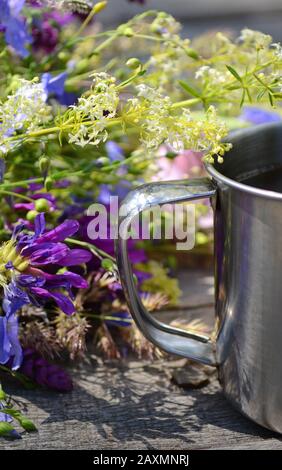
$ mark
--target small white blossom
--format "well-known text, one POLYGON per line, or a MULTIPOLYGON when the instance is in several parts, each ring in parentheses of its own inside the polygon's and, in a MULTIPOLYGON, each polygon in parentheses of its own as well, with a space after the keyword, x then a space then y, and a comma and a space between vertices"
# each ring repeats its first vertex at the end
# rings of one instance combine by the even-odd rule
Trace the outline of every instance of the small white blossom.
POLYGON ((238 39, 242 42, 247 46, 254 46, 258 49, 265 48, 269 47, 272 41, 272 37, 259 31, 252 30, 247 28, 246 28, 242 30, 240 35, 238 39))
MULTIPOLYGON (((158 148, 167 137, 167 121, 169 118, 169 110, 171 103, 170 99, 168 97, 164 96, 157 90, 145 84, 141 84, 136 87, 137 91, 137 96, 145 101, 143 110, 141 105, 140 113, 141 115, 141 139, 144 144, 149 150, 158 148)), ((136 109, 136 101, 134 101, 135 107, 136 109)))
POLYGON ((217 70, 209 66, 206 65, 201 67, 196 71, 195 76, 196 80, 200 80, 204 82, 204 81, 208 80, 212 85, 216 85, 225 83, 227 76, 225 72, 217 70))
POLYGON ((77 105, 72 106, 73 113, 76 124, 73 129, 69 134, 69 142, 83 147, 88 144, 97 145, 101 142, 105 141, 108 135, 106 129, 107 121, 115 116, 119 100, 118 92, 115 83, 115 79, 106 73, 98 73, 94 75, 93 84, 90 95, 80 97, 77 105))
POLYGON ((37 83, 34 81, 29 81, 21 79, 19 83, 20 85, 16 90, 14 94, 8 96, 6 101, 0 104, 0 148, 3 153, 7 152, 15 143, 10 142, 6 139, 12 136, 18 131, 24 130, 29 131, 35 130, 41 124, 47 122, 50 118, 50 108, 46 103, 47 96, 42 83, 37 83))

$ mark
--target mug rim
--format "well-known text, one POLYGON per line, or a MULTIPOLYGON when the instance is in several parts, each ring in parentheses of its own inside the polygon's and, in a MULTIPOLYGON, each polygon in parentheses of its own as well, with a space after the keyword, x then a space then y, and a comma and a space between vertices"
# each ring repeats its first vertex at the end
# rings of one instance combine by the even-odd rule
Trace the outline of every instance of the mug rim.
MULTIPOLYGON (((226 176, 221 173, 210 163, 205 163, 205 167, 210 176, 214 178, 216 182, 222 183, 234 189, 256 196, 263 197, 263 198, 282 201, 282 193, 279 192, 253 187, 226 176)), ((231 132, 228 136, 226 140, 230 142, 234 145, 236 145, 236 140, 249 135, 256 134, 260 131, 269 130, 273 128, 281 127, 281 133, 282 131, 282 119, 281 122, 269 123, 265 124, 261 124, 247 128, 235 130, 231 132)))

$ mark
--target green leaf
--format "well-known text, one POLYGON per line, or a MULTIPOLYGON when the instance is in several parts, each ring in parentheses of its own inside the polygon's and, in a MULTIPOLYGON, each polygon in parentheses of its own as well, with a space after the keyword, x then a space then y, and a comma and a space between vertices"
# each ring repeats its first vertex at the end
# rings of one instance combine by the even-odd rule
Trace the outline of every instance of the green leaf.
POLYGON ((268 96, 270 104, 272 107, 274 106, 273 97, 271 93, 269 92, 268 91, 268 96))
POLYGON ((11 416, 16 420, 19 422, 19 423, 23 428, 24 429, 29 432, 37 431, 37 429, 33 422, 29 419, 24 416, 21 412, 12 408, 4 408, 0 411, 11 416))
POLYGON ((256 101, 260 101, 263 97, 266 92, 265 88, 264 90, 260 91, 258 94, 256 99, 258 100, 256 101))
POLYGON ((193 96, 197 98, 201 98, 201 96, 199 92, 195 89, 190 86, 187 82, 180 80, 179 83, 182 88, 188 93, 193 96))
POLYGON ((242 93, 242 94, 240 105, 240 109, 243 105, 245 100, 245 97, 246 93, 245 88, 242 93))
POLYGON ((252 98, 250 92, 248 88, 246 88, 246 92, 248 97, 249 102, 252 103, 252 98))
POLYGON ((242 83, 242 79, 238 73, 234 68, 229 65, 226 65, 227 68, 232 75, 241 83, 242 83))
POLYGON ((198 60, 199 59, 199 55, 198 55, 197 51, 193 50, 195 49, 190 48, 186 48, 185 51, 187 55, 188 56, 194 59, 194 60, 198 60))
MULTIPOLYGON (((17 371, 14 371, 2 365, 0 365, 0 369, 9 374, 14 378, 20 382, 26 389, 33 389, 38 388, 38 385, 34 382, 28 377, 21 373, 17 371)), ((4 399, 5 400, 6 395, 4 391, 2 390, 0 385, 0 401, 4 399)))
POLYGON ((227 87, 226 85, 226 89, 231 91, 241 89, 241 86, 239 85, 228 85, 227 87))
POLYGON ((142 69, 144 70, 140 70, 138 73, 138 76, 142 76, 146 74, 147 72, 147 70, 146 69, 142 69))
POLYGON ((253 75, 259 83, 260 83, 265 87, 267 88, 266 84, 265 84, 257 74, 253 73, 253 75))
POLYGON ((0 424, 0 436, 5 437, 11 437, 11 432, 15 431, 14 430, 14 427, 9 423, 1 421, 0 424))
POLYGON ((1 386, 0 384, 0 401, 6 400, 7 397, 4 391, 1 386))
POLYGON ((33 432, 37 431, 37 429, 34 423, 29 419, 23 416, 22 415, 20 419, 18 419, 19 424, 23 427, 22 428, 28 432, 33 432))

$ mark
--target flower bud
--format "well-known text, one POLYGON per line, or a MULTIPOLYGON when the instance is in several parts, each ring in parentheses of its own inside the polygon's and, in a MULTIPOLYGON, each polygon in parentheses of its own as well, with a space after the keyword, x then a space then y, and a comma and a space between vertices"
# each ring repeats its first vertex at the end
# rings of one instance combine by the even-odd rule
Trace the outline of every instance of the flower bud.
POLYGON ((113 261, 107 258, 104 258, 101 262, 101 264, 102 268, 103 268, 108 271, 113 271, 114 269, 114 265, 113 261))
POLYGON ((64 62, 67 62, 70 58, 70 54, 68 52, 64 51, 60 51, 58 54, 59 61, 60 60, 64 62))
POLYGON ((107 5, 107 1, 100 1, 102 2, 98 2, 93 8, 94 15, 95 14, 96 14, 102 11, 107 5))
POLYGON ((157 34, 161 34, 162 30, 161 26, 157 22, 153 22, 150 26, 150 31, 153 33, 157 34))
POLYGON ((48 200, 44 198, 41 198, 35 201, 35 208, 37 212, 47 212, 49 209, 50 208, 48 200))
POLYGON ((126 63, 127 67, 128 67, 133 70, 138 68, 139 66, 140 68, 141 63, 139 59, 137 58, 132 58, 128 59, 126 63))
POLYGON ((50 191, 51 188, 52 190, 53 184, 53 180, 49 177, 48 176, 45 180, 45 185, 44 183, 46 191, 50 191))
POLYGON ((48 171, 50 164, 50 159, 46 156, 42 156, 39 160, 39 166, 41 173, 46 174, 48 171))
POLYGON ((96 162, 97 166, 102 167, 110 164, 110 159, 108 157, 104 156, 100 157, 96 160, 96 162))
POLYGON ((190 48, 186 48, 185 51, 187 55, 188 56, 196 60, 199 59, 199 55, 198 54, 194 49, 190 48))
POLYGON ((81 73, 86 71, 88 68, 89 63, 87 59, 83 59, 79 61, 78 61, 75 66, 75 69, 77 73, 81 73))
POLYGON ((35 218, 38 214, 39 213, 35 210, 30 210, 26 215, 26 219, 31 222, 34 221, 35 218))
POLYGON ((131 29, 133 28, 128 27, 124 29, 123 34, 128 37, 132 37, 134 34, 133 30, 131 29))

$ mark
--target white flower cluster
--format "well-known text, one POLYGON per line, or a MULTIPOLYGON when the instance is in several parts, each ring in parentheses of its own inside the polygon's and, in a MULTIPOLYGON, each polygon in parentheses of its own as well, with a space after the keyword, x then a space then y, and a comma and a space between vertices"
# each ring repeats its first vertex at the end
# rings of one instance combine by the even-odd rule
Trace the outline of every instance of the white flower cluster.
POLYGON ((206 65, 205 65, 201 67, 196 71, 195 76, 196 80, 200 80, 203 82, 208 81, 209 83, 210 84, 215 85, 219 85, 225 83, 226 79, 228 79, 227 73, 218 70, 213 68, 213 67, 206 65))
POLYGON ((0 150, 4 153, 8 152, 15 144, 17 142, 7 140, 7 138, 13 136, 18 131, 31 131, 37 128, 41 124, 47 122, 50 118, 50 107, 46 104, 47 96, 42 84, 35 81, 28 81, 21 78, 19 85, 14 93, 8 96, 6 101, 0 104, 0 150))
POLYGON ((97 73, 93 75, 93 85, 89 95, 80 97, 77 105, 72 106, 72 114, 75 124, 72 130, 69 134, 69 142, 83 147, 88 144, 97 145, 107 139, 108 134, 106 129, 108 120, 116 115, 117 108, 119 101, 119 97, 117 88, 115 84, 115 79, 106 73, 97 73))
POLYGON ((242 30, 238 40, 248 47, 256 46, 256 49, 262 49, 267 48, 269 47, 272 41, 272 37, 259 31, 252 30, 247 28, 246 28, 242 30))
POLYGON ((140 119, 141 133, 141 141, 149 151, 157 149, 167 138, 167 123, 169 119, 171 102, 169 97, 164 96, 156 89, 144 84, 136 85, 137 93, 137 97, 129 101, 132 107, 132 109, 140 119))

